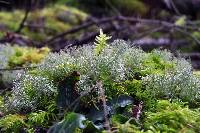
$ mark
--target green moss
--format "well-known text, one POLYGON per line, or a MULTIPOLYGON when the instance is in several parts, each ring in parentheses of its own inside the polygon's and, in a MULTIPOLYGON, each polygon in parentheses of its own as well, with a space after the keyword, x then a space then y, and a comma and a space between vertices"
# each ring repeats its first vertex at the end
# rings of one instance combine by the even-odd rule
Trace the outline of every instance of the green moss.
POLYGON ((0 97, 0 109, 1 111, 4 107, 3 97, 1 95, 0 97))
POLYGON ((5 25, 6 28, 10 31, 15 31, 18 27, 20 23, 20 22, 22 19, 24 15, 22 11, 16 10, 17 11, 9 12, 0 12, 0 16, 1 24, 5 25))
POLYGON ((135 97, 133 98, 138 100, 136 101, 143 101, 144 105, 144 109, 147 111, 148 110, 154 110, 156 105, 156 99, 153 97, 152 96, 150 92, 148 91, 150 90, 146 90, 142 83, 142 82, 143 81, 134 79, 131 81, 132 80, 128 80, 122 83, 115 86, 114 88, 118 90, 118 95, 124 94, 129 95, 133 97, 135 97))
POLYGON ((121 8, 127 11, 128 12, 133 11, 137 13, 142 15, 143 14, 147 13, 148 9, 148 6, 143 3, 142 0, 122 0, 124 1, 120 0, 114 0, 113 2, 116 7, 121 8))
POLYGON ((13 114, 8 114, 10 115, 7 115, 4 117, 0 119, 0 127, 2 128, 1 130, 7 133, 13 132, 18 133, 20 133, 22 128, 27 126, 25 122, 26 118, 26 117, 21 115, 15 114, 11 115, 13 114))
POLYGON ((170 68, 172 70, 175 64, 172 61, 168 60, 163 60, 161 56, 162 55, 157 54, 156 52, 152 52, 152 53, 147 54, 145 59, 143 63, 145 68, 143 71, 144 74, 161 74, 165 73, 166 70, 168 70, 169 72, 170 68))
POLYGON ((14 49, 15 53, 9 57, 8 63, 9 67, 23 66, 24 65, 31 64, 35 64, 40 63, 42 59, 44 59, 47 54, 48 54, 50 50, 46 47, 39 49, 34 48, 22 47, 15 46, 14 49))
POLYGON ((30 113, 28 117, 28 121, 31 125, 40 126, 44 126, 48 125, 49 117, 49 116, 48 112, 42 111, 37 111, 39 112, 34 112, 30 113))
POLYGON ((183 132, 188 132, 195 133, 199 131, 200 129, 199 124, 200 126, 200 112, 191 110, 187 107, 183 107, 181 104, 177 103, 170 103, 169 101, 163 100, 158 102, 158 107, 156 112, 154 113, 149 112, 147 113, 147 117, 145 120, 145 128, 148 130, 152 130, 155 132, 168 132, 172 133, 183 132))
POLYGON ((198 32, 194 32, 192 33, 196 38, 200 39, 200 33, 198 32))
POLYGON ((200 71, 195 71, 192 73, 196 76, 200 78, 200 71))
POLYGON ((117 129, 118 133, 142 133, 139 128, 140 127, 138 127, 132 123, 136 123, 134 119, 129 119, 126 117, 122 115, 114 115, 112 118, 112 123, 114 128, 117 129))
MULTIPOLYGON (((69 0, 67 1, 69 5, 78 7, 83 9, 92 13, 100 13, 104 12, 112 14, 114 9, 114 11, 124 12, 123 13, 123 14, 127 14, 132 15, 132 13, 139 14, 139 15, 143 15, 148 12, 148 5, 144 5, 146 4, 141 0, 107 0, 97 0, 93 1, 89 0, 79 0, 75 1, 73 0, 69 0)), ((61 1, 63 0, 58 0, 61 1)))

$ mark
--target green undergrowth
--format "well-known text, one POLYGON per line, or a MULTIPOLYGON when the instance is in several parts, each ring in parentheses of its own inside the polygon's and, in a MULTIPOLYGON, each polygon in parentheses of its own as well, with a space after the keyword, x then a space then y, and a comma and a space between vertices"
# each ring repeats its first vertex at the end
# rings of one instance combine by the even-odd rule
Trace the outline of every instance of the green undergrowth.
POLYGON ((183 103, 178 102, 170 103, 169 101, 163 100, 161 101, 159 101, 155 112, 148 112, 145 121, 145 128, 146 128, 154 132, 159 132, 157 131, 166 132, 191 132, 195 133, 200 131, 200 126, 199 128, 200 122, 200 114, 199 110, 190 110, 186 105, 186 108, 183 104, 183 103))
POLYGON ((105 115, 109 122, 110 129, 121 133, 138 132, 169 132, 173 133, 182 132, 198 132, 200 123, 199 115, 200 97, 199 92, 200 80, 198 76, 194 74, 190 63, 184 59, 174 56, 166 50, 154 50, 148 53, 135 46, 130 42, 120 40, 116 40, 111 43, 106 43, 109 38, 101 31, 94 44, 95 45, 87 45, 77 48, 64 49, 58 53, 51 53, 39 64, 37 68, 27 70, 19 73, 13 84, 12 90, 9 94, 5 94, 1 101, 1 105, 3 116, 0 120, 0 127, 2 132, 23 132, 46 132, 48 129, 48 133, 61 132, 105 132, 106 126, 106 122, 105 115))
MULTIPOLYGON (((51 37, 57 34, 67 30, 74 26, 79 24, 86 19, 88 15, 85 13, 75 8, 74 8, 56 4, 49 7, 47 7, 43 9, 38 9, 30 12, 30 13, 27 19, 24 27, 22 31, 22 34, 27 36, 32 39, 38 41, 43 40, 49 37, 51 37)), ((1 25, 0 32, 1 30, 0 36, 4 36, 8 31, 13 32, 18 29, 20 23, 24 16, 25 12, 21 10, 15 10, 11 12, 7 12, 5 11, 0 12, 1 25)))
POLYGON ((6 68, 12 68, 25 66, 37 64, 39 63, 49 54, 50 50, 49 48, 45 47, 39 49, 35 48, 27 47, 14 46, 8 45, 2 45, 0 48, 1 67, 1 69, 6 68))

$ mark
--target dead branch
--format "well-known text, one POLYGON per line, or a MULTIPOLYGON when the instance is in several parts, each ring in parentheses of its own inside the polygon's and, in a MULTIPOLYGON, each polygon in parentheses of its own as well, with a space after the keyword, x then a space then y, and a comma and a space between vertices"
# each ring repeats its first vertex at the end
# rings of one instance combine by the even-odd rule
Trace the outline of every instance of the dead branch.
POLYGON ((25 14, 24 17, 21 22, 18 28, 15 32, 16 33, 20 33, 23 28, 24 28, 24 24, 26 21, 28 17, 31 7, 31 0, 27 1, 25 14))
MULTIPOLYGON (((95 39, 96 36, 99 35, 99 31, 95 31, 97 32, 93 32, 89 34, 88 35, 83 37, 83 38, 76 40, 71 41, 73 40, 59 40, 62 42, 58 44, 60 44, 58 48, 57 45, 53 46, 53 48, 54 52, 58 52, 59 50, 64 48, 66 47, 70 48, 69 47, 77 46, 81 46, 89 42, 90 42, 95 39)), ((112 31, 115 31, 116 30, 114 26, 113 25, 109 25, 109 26, 104 27, 100 27, 103 29, 104 33, 108 33, 112 31)), ((53 45, 48 45, 51 46, 53 45)))
POLYGON ((51 31, 56 31, 51 28, 46 26, 45 26, 37 24, 30 24, 24 23, 24 27, 25 26, 29 28, 33 28, 40 29, 40 28, 51 31))
MULTIPOLYGON (((150 19, 144 19, 132 17, 118 16, 114 17, 110 17, 106 18, 98 19, 93 18, 93 19, 84 23, 83 24, 69 30, 67 30, 67 31, 57 35, 50 39, 46 40, 46 41, 41 43, 40 45, 44 45, 46 44, 51 45, 55 43, 55 41, 62 40, 63 40, 64 36, 68 35, 69 34, 75 33, 83 29, 86 29, 94 25, 100 26, 102 24, 110 23, 115 24, 112 22, 124 22, 137 23, 141 23, 150 25, 154 25, 158 27, 160 28, 158 28, 152 29, 152 30, 144 34, 145 36, 153 32, 155 32, 161 30, 164 28, 168 30, 174 29, 180 32, 180 30, 185 31, 184 34, 189 33, 187 30, 200 31, 200 29, 197 27, 188 26, 188 25, 183 26, 179 26, 174 23, 160 20, 150 19)), ((74 45, 78 45, 83 44, 88 42, 88 40, 92 40, 96 34, 97 33, 91 33, 91 35, 89 36, 87 36, 79 40, 73 41, 65 41, 67 42, 71 42, 73 46, 74 45)), ((198 39, 193 36, 189 36, 191 37, 198 43, 196 44, 200 44, 198 39)), ((64 43, 66 44, 61 44, 67 46, 70 43, 64 43)), ((115 25, 114 25, 115 27, 117 26, 115 25)), ((120 29, 123 30, 125 29, 120 29)), ((62 48, 64 47, 63 45, 62 48)), ((110 32, 112 32, 111 30, 110 32)))
POLYGON ((173 40, 173 42, 170 41, 170 38, 161 38, 157 39, 149 38, 141 38, 143 39, 138 39, 133 41, 133 44, 137 46, 139 46, 144 49, 147 50, 149 50, 155 48, 161 47, 166 48, 170 47, 170 45, 175 45, 177 47, 184 46, 188 44, 188 42, 184 40, 173 40))
POLYGON ((109 22, 115 19, 117 17, 110 17, 108 18, 104 18, 102 19, 97 21, 96 19, 92 19, 92 20, 82 24, 82 25, 77 26, 69 30, 67 30, 67 31, 57 35, 52 38, 47 40, 44 42, 42 42, 43 46, 45 44, 50 44, 55 40, 59 38, 61 38, 67 35, 67 34, 71 34, 79 31, 83 29, 85 29, 89 27, 95 25, 93 24, 98 24, 96 25, 109 22))
POLYGON ((146 36, 155 32, 161 31, 163 29, 162 25, 161 27, 153 28, 144 32, 140 33, 136 35, 136 38, 142 38, 146 36))
POLYGON ((39 67, 40 66, 32 66, 28 67, 29 66, 25 67, 21 67, 9 68, 0 68, 0 71, 12 71, 19 70, 32 69, 39 67))
POLYGON ((154 25, 159 26, 163 26, 169 28, 175 28, 175 27, 187 30, 200 31, 200 28, 198 27, 194 27, 186 25, 182 26, 176 25, 175 23, 171 22, 164 21, 160 20, 152 19, 145 19, 132 17, 118 16, 117 18, 122 21, 137 22, 141 23, 154 25))
POLYGON ((182 56, 182 57, 191 59, 192 60, 200 60, 200 53, 184 53, 180 55, 182 56))
POLYGON ((200 40, 196 37, 190 33, 180 28, 177 27, 174 29, 187 36, 188 36, 193 39, 196 43, 200 45, 200 40))

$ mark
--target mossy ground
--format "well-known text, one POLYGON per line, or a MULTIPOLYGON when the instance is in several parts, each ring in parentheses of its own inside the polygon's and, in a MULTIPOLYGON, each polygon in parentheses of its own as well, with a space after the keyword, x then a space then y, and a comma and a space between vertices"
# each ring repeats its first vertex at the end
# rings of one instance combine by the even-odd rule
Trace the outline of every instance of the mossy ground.
MULTIPOLYGON (((8 94, 4 95, 5 101, 1 97, 0 107, 4 115, 0 120, 2 132, 8 132, 13 131, 18 132, 22 131, 29 132, 33 132, 40 128, 40 131, 45 131, 51 127, 50 131, 55 130, 60 130, 60 128, 70 128, 66 130, 74 132, 79 131, 98 130, 104 132, 100 125, 97 126, 93 119, 85 117, 93 114, 96 119, 100 112, 86 114, 85 110, 98 107, 100 96, 101 98, 100 89, 97 85, 101 81, 107 100, 109 107, 117 110, 111 116, 112 123, 111 127, 115 128, 120 132, 171 132, 173 133, 185 131, 194 133, 199 130, 199 102, 200 98, 199 93, 200 80, 198 74, 194 74, 190 63, 183 59, 174 57, 170 52, 166 51, 157 50, 147 53, 139 48, 130 46, 130 43, 121 40, 117 40, 109 44, 107 44, 105 39, 97 39, 96 46, 85 46, 75 49, 68 49, 64 50, 59 53, 49 53, 46 57, 39 65, 39 67, 21 72, 19 73, 19 77, 13 83, 12 91, 8 94), (71 109, 69 107, 67 112, 62 105, 58 104, 60 97, 67 103, 73 96, 79 98, 73 93, 81 94, 87 92, 92 86, 96 86, 94 91, 82 97, 79 104, 76 108, 78 113, 84 114, 70 113, 71 109), (138 102, 143 104, 141 118, 138 120, 133 117, 133 107, 137 106, 138 102), (117 102, 112 100, 123 95, 122 102, 117 106, 125 106, 125 110, 122 112, 122 108, 118 109, 112 103, 117 102), (134 99, 133 105, 127 104, 130 99, 126 99, 126 95, 134 99), (65 98, 62 96, 64 89, 68 92, 65 98), (101 51, 96 54, 96 48, 101 51), (51 124, 55 122, 60 122, 55 125, 51 124), (72 73, 77 73, 78 75, 73 76, 72 73), (72 124, 73 128, 67 127, 72 124), (73 121, 80 122, 75 124, 73 121)), ((43 50, 21 48, 23 49, 15 48, 15 56, 23 59, 27 52, 37 53, 43 50)), ((31 63, 37 62, 34 58, 30 58, 31 63)), ((103 115, 99 118, 104 119, 103 115)))
MULTIPOLYGON (((42 9, 37 9, 31 12, 30 13, 27 20, 25 24, 25 28, 22 30, 22 34, 29 37, 29 38, 33 40, 38 41, 44 40, 64 31, 65 31, 71 28, 75 25, 79 24, 87 18, 87 14, 75 8, 62 5, 57 5, 56 3, 56 5, 42 9)), ((25 11, 19 10, 15 10, 11 12, 0 12, 1 25, 0 28, 1 33, 0 35, 1 37, 5 35, 7 31, 8 32, 12 32, 16 30, 24 17, 25 11)))

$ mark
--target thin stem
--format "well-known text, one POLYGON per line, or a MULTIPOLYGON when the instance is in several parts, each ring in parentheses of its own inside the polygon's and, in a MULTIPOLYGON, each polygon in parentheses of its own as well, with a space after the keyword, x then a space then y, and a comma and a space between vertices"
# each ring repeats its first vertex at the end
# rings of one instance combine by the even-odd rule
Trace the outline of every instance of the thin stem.
POLYGON ((103 88, 102 81, 98 81, 97 84, 97 86, 100 92, 100 97, 103 103, 103 107, 105 120, 105 125, 107 132, 111 133, 110 123, 108 119, 108 113, 107 109, 106 100, 105 93, 103 88))

